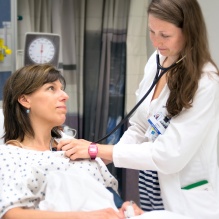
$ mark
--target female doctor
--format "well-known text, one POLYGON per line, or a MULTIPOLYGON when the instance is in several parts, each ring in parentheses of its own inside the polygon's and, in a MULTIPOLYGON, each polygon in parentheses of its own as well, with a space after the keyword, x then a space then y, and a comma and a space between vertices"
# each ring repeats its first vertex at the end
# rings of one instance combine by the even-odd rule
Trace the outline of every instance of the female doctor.
MULTIPOLYGON (((163 69, 173 65, 160 79, 149 95, 140 106, 130 120, 130 126, 116 145, 104 145, 92 143, 84 140, 64 140, 59 143, 58 148, 66 151, 65 154, 73 160, 79 158, 100 157, 107 162, 113 162, 116 167, 129 168, 140 170, 139 180, 140 200, 142 209, 146 211, 164 209, 194 218, 204 219, 208 218, 219 219, 219 173, 217 161, 217 136, 219 128, 219 72, 209 53, 206 28, 201 9, 196 0, 152 0, 148 9, 148 23, 151 41, 158 52, 160 57, 160 63, 163 69)), ((150 57, 145 67, 145 74, 136 93, 138 102, 146 92, 153 82, 157 70, 157 51, 150 57)))

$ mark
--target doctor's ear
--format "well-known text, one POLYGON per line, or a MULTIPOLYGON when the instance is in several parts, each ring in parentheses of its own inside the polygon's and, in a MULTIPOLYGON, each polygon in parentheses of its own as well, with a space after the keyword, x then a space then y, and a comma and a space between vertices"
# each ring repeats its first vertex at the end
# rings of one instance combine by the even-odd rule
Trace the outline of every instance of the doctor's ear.
POLYGON ((26 95, 22 95, 18 98, 18 102, 23 106, 26 108, 30 108, 30 104, 26 95))

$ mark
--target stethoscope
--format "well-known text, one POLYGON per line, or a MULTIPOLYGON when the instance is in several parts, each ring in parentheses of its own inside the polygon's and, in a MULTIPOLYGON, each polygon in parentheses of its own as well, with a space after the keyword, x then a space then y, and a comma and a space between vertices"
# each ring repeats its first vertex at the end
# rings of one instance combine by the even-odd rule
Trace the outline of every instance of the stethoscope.
POLYGON ((184 56, 180 59, 168 67, 166 67, 166 68, 160 65, 160 61, 159 52, 157 48, 156 61, 157 65, 157 69, 153 82, 146 93, 141 99, 133 108, 120 122, 116 127, 103 137, 95 142, 96 143, 98 143, 104 140, 110 136, 112 134, 125 123, 139 106, 145 99, 150 93, 161 77, 167 72, 171 69, 173 68, 181 61, 186 57, 184 56))

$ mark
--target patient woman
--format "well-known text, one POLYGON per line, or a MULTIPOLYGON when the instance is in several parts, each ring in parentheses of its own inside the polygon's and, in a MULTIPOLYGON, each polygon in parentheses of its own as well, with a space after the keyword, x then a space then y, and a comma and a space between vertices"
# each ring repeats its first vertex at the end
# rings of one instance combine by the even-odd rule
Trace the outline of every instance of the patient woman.
MULTIPOLYGON (((63 134, 59 127, 65 122, 67 109, 66 104, 68 97, 64 90, 65 86, 65 80, 59 71, 52 66, 47 64, 39 65, 26 66, 18 70, 10 76, 5 85, 3 95, 4 128, 5 128, 4 140, 5 144, 0 146, 0 157, 1 161, 0 176, 0 218, 7 219, 13 218, 32 219, 56 219, 68 218, 81 219, 85 218, 88 219, 98 218, 105 219, 111 218, 113 219, 124 218, 124 212, 119 212, 114 203, 112 194, 105 187, 110 187, 117 191, 117 181, 109 172, 104 164, 100 159, 83 161, 71 161, 64 156, 64 152, 53 150, 59 140, 63 138, 63 134)), ((136 206, 136 211, 141 212, 141 210, 136 206)))

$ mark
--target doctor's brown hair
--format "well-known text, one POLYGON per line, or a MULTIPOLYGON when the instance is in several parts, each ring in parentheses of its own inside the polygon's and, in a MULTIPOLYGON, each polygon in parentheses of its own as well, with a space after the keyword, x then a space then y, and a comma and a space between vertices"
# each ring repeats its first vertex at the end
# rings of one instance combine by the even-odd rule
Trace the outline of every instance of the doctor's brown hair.
MULTIPOLYGON (((25 66, 14 72, 8 79, 4 87, 3 94, 3 104, 4 122, 5 135, 3 136, 6 143, 8 140, 17 140, 23 141, 25 135, 34 136, 34 132, 28 115, 26 111, 27 109, 21 105, 18 101, 20 96, 26 94, 30 94, 34 92, 44 85, 44 84, 58 80, 62 83, 65 89, 66 84, 65 80, 60 71, 55 68, 49 64, 37 64, 35 65, 25 66)), ((60 138, 61 136, 59 132, 59 127, 54 127, 51 132, 52 136, 60 138)))
POLYGON ((183 34, 185 38, 185 44, 184 48, 181 52, 179 59, 186 55, 186 57, 180 62, 179 62, 175 68, 170 70, 167 74, 167 83, 170 90, 170 94, 166 105, 169 116, 174 116, 180 113, 183 108, 189 109, 192 105, 193 99, 198 87, 198 82, 201 76, 203 66, 208 62, 210 62, 216 67, 218 75, 218 69, 216 65, 212 59, 210 54, 207 36, 207 32, 202 12, 197 0, 152 0, 148 8, 148 14, 150 14, 161 20, 174 24, 177 27, 182 29, 183 34))

